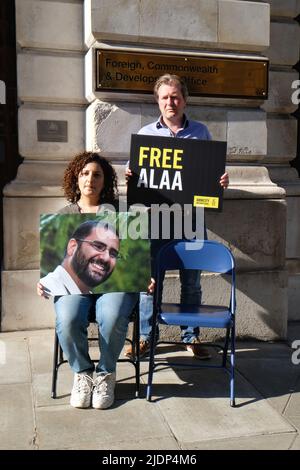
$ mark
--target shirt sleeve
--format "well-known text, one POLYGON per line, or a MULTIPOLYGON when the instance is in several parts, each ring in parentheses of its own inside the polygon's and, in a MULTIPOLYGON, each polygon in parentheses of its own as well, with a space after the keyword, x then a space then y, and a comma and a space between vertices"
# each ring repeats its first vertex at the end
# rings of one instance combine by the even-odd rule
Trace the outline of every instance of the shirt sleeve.
POLYGON ((65 288, 62 284, 57 282, 57 281, 53 275, 53 273, 49 273, 44 277, 40 279, 40 282, 43 286, 47 294, 52 296, 59 295, 66 295, 67 293, 66 289, 65 288))

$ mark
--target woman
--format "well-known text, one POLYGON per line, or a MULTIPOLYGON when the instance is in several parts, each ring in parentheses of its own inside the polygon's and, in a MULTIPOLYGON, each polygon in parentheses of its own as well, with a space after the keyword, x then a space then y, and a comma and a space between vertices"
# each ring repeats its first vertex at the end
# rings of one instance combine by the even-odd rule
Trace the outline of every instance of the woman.
MULTIPOLYGON (((129 319, 133 309, 138 300, 138 294, 118 293, 111 293, 101 295, 93 295, 83 294, 59 296, 54 298, 54 303, 56 314, 56 329, 60 344, 69 363, 75 374, 74 381, 70 402, 71 406, 78 408, 88 408, 91 404, 94 409, 106 409, 114 403, 114 392, 116 377, 116 364, 125 341, 129 319), (89 322, 88 317, 91 310, 95 310, 95 315, 99 328, 99 345, 101 352, 100 360, 96 367, 96 377, 93 381, 94 364, 89 357, 87 330, 89 322)), ((116 206, 117 200, 117 177, 112 165, 103 157, 93 152, 84 152, 77 155, 69 164, 64 173, 63 186, 65 197, 71 203, 61 210, 60 214, 93 213, 99 213, 105 204, 116 206)), ((39 295, 48 298, 42 284, 38 282, 37 291, 39 295)))

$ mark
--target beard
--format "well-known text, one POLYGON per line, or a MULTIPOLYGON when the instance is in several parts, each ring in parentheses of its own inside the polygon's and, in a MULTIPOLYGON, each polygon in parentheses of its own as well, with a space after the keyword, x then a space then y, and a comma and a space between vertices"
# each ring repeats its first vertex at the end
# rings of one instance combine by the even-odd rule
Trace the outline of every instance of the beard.
POLYGON ((90 258, 89 259, 85 257, 80 248, 79 247, 74 254, 71 260, 71 265, 75 273, 82 282, 88 287, 93 288, 104 282, 112 274, 112 270, 110 264, 94 257, 90 258))

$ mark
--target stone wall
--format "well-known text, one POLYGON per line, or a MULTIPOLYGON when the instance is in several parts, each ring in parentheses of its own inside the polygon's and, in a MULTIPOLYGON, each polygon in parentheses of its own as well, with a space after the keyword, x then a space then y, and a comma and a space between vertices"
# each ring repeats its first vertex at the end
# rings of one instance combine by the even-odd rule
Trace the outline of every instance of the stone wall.
POLYGON ((299 54, 300 36, 299 25, 294 19, 300 12, 300 2, 296 0, 283 1, 271 0, 271 24, 270 35, 271 43, 266 53, 270 59, 270 98, 264 107, 267 114, 268 136, 268 153, 265 162, 272 180, 286 191, 287 214, 286 237, 286 266, 288 273, 288 319, 300 321, 300 235, 299 228, 300 200, 299 196, 300 191, 298 172, 288 163, 295 158, 297 142, 297 124, 295 118, 289 114, 296 110, 296 106, 290 101, 293 90, 291 86, 293 81, 299 79, 299 74, 292 68, 299 60, 299 54))
MULTIPOLYGON (((224 242, 234 251, 238 268, 238 335, 277 340, 286 336, 289 300, 291 318, 300 318, 295 308, 299 275, 299 178, 289 164, 296 152, 296 121, 289 115, 295 108, 291 101, 291 82, 298 77, 292 66, 299 58, 299 25, 292 19, 300 12, 299 1, 278 1, 263 2, 224 0, 149 1, 145 0, 41 0, 16 0, 17 14, 19 121, 20 153, 24 158, 16 179, 5 188, 5 263, 3 275, 3 306, 2 329, 9 330, 53 326, 52 304, 35 297, 35 282, 38 278, 38 216, 40 212, 53 212, 65 204, 59 187, 64 167, 74 153, 83 149, 99 150, 113 161, 119 176, 121 193, 125 193, 124 164, 128 158, 131 133, 136 133, 141 126, 156 119, 158 110, 152 97, 146 95, 94 92, 94 47, 113 49, 200 54, 206 51, 239 57, 250 54, 255 57, 266 56, 270 58, 270 92, 268 101, 201 98, 190 99, 187 112, 192 119, 201 120, 209 127, 214 139, 228 140, 228 168, 231 184, 225 195, 223 214, 207 216, 210 237, 224 242), (68 122, 68 142, 42 142, 37 140, 36 121, 41 120, 63 120, 68 122), (287 253, 290 282, 285 261, 287 253)), ((206 299, 212 301, 212 292, 218 292, 219 300, 223 297, 226 286, 221 282, 217 291, 210 288, 212 282, 207 276, 203 282, 207 289, 206 299)), ((168 295, 174 296, 178 289, 178 278, 168 284, 168 295)))

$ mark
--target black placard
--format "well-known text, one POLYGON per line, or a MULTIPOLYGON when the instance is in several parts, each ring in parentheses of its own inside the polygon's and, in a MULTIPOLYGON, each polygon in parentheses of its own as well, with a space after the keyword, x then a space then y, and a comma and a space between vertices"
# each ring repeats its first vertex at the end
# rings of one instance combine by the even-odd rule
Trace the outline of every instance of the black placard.
POLYGON ((213 141, 193 139, 173 138, 142 135, 132 135, 129 166, 134 175, 129 179, 127 196, 129 205, 140 203, 146 205, 166 203, 170 205, 177 202, 181 205, 190 204, 194 207, 203 207, 217 211, 222 211, 223 188, 219 184, 220 177, 225 173, 226 152, 227 144, 222 141, 213 141))

